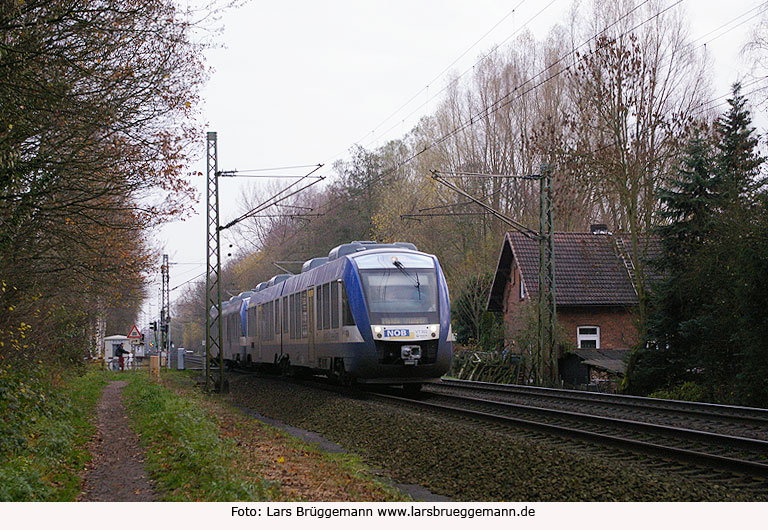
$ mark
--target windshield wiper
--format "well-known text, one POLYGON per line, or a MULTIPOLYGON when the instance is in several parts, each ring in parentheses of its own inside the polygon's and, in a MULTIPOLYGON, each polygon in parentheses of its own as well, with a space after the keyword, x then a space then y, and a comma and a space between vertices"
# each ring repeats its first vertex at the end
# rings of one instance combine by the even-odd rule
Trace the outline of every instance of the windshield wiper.
MULTIPOLYGON (((401 272, 407 277, 412 279, 411 275, 406 271, 404 266, 398 259, 393 260, 393 265, 401 272)), ((421 300, 420 281, 419 282, 418 272, 414 271, 415 275, 415 286, 417 289, 419 297, 419 300, 421 300)))

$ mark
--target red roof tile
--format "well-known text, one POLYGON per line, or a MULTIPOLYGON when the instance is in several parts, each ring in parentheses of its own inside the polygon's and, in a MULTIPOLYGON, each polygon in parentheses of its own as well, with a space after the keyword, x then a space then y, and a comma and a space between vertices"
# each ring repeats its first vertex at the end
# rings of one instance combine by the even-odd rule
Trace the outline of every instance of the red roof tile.
MULTIPOLYGON (((610 234, 574 233, 556 233, 554 237, 555 265, 555 296, 557 305, 567 306, 614 305, 625 306, 638 304, 638 298, 630 275, 616 248, 615 236, 610 234)), ((538 295, 538 276, 539 254, 538 242, 515 232, 508 232, 506 236, 488 306, 489 310, 500 311, 503 306, 504 287, 509 278, 510 259, 514 259, 518 264, 527 291, 532 299, 538 295)))

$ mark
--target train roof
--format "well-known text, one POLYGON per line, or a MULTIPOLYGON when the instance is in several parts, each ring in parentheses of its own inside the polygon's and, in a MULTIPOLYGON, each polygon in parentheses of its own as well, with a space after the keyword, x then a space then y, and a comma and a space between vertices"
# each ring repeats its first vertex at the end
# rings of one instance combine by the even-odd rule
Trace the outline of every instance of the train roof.
POLYGON ((315 257, 317 258, 312 258, 304 262, 302 266, 301 273, 304 273, 317 267, 323 265, 328 262, 329 258, 327 257, 315 257))
POLYGON ((374 241, 352 241, 354 242, 339 245, 330 251, 328 255, 328 260, 332 261, 347 255, 368 250, 377 249, 393 249, 398 248, 418 251, 417 247, 414 244, 405 242, 397 242, 388 244, 382 243, 378 243, 374 241))
MULTIPOLYGON (((371 241, 355 241, 335 247, 327 257, 312 258, 304 263, 302 267, 302 273, 294 275, 286 274, 274 276, 269 282, 263 282, 258 285, 248 302, 248 307, 270 301, 282 295, 293 294, 312 286, 336 280, 341 278, 348 263, 354 261, 358 262, 358 258, 396 251, 400 255, 414 255, 429 256, 431 260, 434 256, 418 251, 417 247, 411 243, 400 242, 389 244, 378 243, 371 241), (351 258, 350 260, 338 259, 343 257, 351 258)), ((415 262, 405 265, 418 267, 423 264, 415 262)), ((369 265, 362 268, 373 268, 369 265)))
POLYGON ((283 282, 292 276, 294 275, 290 274, 280 274, 272 277, 267 283, 267 287, 270 287, 278 284, 283 282))

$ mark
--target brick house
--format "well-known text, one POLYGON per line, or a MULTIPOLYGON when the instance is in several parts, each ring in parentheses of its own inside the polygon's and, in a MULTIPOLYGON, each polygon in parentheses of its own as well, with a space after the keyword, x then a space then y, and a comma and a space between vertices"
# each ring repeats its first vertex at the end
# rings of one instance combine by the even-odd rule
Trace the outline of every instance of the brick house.
MULTIPOLYGON (((624 373, 628 355, 639 339, 635 318, 638 300, 632 265, 627 250, 629 243, 628 236, 610 234, 604 225, 593 225, 590 233, 558 233, 554 234, 556 311, 558 325, 564 332, 569 348, 559 353, 559 371, 564 384, 573 387, 595 386, 611 387, 624 373)), ((525 326, 524 315, 526 306, 535 306, 538 300, 538 275, 539 253, 538 242, 516 232, 506 232, 487 306, 488 311, 504 313, 505 333, 508 341, 525 326)))

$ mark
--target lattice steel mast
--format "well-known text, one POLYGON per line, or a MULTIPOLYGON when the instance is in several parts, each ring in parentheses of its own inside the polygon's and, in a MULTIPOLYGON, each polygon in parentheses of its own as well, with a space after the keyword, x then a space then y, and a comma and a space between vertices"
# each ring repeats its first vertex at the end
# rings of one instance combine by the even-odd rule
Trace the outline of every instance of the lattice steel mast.
MULTIPOLYGON (((469 175, 481 177, 498 177, 536 179, 540 182, 540 220, 538 232, 529 228, 500 212, 449 181, 437 171, 433 171, 433 179, 446 186, 468 199, 525 236, 538 242, 539 246, 539 287, 537 335, 538 341, 537 350, 532 361, 532 373, 535 385, 547 384, 556 385, 559 381, 556 346, 556 308, 554 268, 554 240, 551 167, 542 163, 540 175, 517 176, 513 175, 469 175)), ((422 215, 413 215, 414 218, 422 215)))
POLYGON ((223 358, 223 353, 221 348, 222 326, 219 310, 222 304, 221 288, 220 239, 217 145, 217 132, 207 132, 207 217, 206 306, 205 370, 205 382, 204 387, 206 391, 224 391, 223 358))
POLYGON ((166 352, 166 366, 170 368, 170 350, 169 339, 170 309, 169 264, 169 259, 168 254, 163 254, 161 269, 162 284, 161 297, 161 310, 160 321, 161 341, 162 347, 166 352))
POLYGON ((540 218, 538 239, 539 245, 539 268, 538 327, 539 366, 537 373, 538 384, 545 382, 555 384, 559 381, 556 344, 556 322, 554 256, 554 237, 552 203, 552 184, 551 171, 549 165, 543 164, 541 168, 540 189, 540 218))

